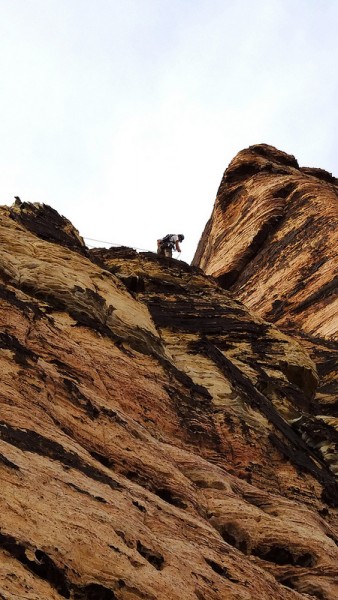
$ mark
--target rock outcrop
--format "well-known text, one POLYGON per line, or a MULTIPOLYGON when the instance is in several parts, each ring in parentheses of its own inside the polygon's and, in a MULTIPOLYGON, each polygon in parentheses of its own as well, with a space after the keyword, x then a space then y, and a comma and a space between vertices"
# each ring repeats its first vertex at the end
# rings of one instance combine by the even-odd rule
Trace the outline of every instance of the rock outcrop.
POLYGON ((300 168, 295 158, 268 145, 257 145, 242 151, 233 160, 225 172, 217 196, 212 215, 201 238, 193 263, 217 279, 220 284, 229 289, 250 308, 266 319, 289 331, 301 331, 309 335, 334 340, 338 338, 338 180, 322 169, 300 168))
MULTIPOLYGON (((318 428, 311 442, 313 446, 327 448, 327 457, 336 452, 337 434, 328 439, 322 430, 322 422, 329 423, 338 431, 337 409, 338 371, 338 217, 338 180, 322 169, 300 168, 295 158, 263 143, 244 150, 235 157, 225 172, 218 192, 211 217, 202 235, 192 264, 199 266, 252 310, 298 340, 315 362, 319 375, 319 385, 316 395, 314 412, 318 421, 318 428)), ((311 438, 306 423, 299 423, 309 443, 311 438)))
POLYGON ((88 250, 72 225, 47 206, 24 204, 0 208, 0 372, 0 475, 1 479, 0 600, 62 600, 168 600, 335 599, 338 595, 338 555, 336 430, 332 421, 333 387, 330 340, 322 340, 320 364, 313 359, 316 340, 308 335, 305 345, 249 310, 197 267, 126 248, 88 250), (318 419, 318 392, 323 378, 328 377, 319 401, 328 411, 318 419))

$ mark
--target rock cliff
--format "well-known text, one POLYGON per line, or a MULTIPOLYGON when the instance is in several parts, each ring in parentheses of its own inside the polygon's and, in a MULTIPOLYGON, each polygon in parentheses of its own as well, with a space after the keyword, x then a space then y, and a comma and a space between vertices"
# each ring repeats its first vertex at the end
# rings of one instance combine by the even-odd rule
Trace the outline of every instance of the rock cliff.
POLYGON ((193 262, 209 274, 214 276, 223 287, 230 290, 250 308, 268 320, 289 331, 302 331, 306 334, 338 340, 338 180, 322 169, 300 168, 295 158, 270 146, 262 144, 241 151, 233 160, 225 172, 219 188, 212 215, 200 240, 193 262))
POLYGON ((125 248, 88 250, 74 227, 50 207, 25 203, 0 209, 0 403, 0 475, 1 479, 0 600, 62 600, 169 600, 334 599, 338 597, 337 432, 335 428, 334 341, 306 334, 296 340, 251 310, 198 267, 125 248))

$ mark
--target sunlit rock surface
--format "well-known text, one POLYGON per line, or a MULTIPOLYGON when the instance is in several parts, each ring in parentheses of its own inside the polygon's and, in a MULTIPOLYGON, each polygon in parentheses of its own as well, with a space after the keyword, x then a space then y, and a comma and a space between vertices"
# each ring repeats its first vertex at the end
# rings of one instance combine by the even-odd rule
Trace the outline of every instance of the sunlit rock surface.
POLYGON ((261 144, 242 151, 234 158, 225 172, 218 192, 211 217, 206 225, 192 264, 200 267, 255 312, 299 340, 315 362, 319 376, 319 385, 316 396, 317 431, 312 440, 305 422, 298 422, 308 442, 325 454, 336 474, 335 455, 337 447, 337 433, 327 438, 322 429, 324 421, 338 430, 338 349, 337 345, 338 333, 338 180, 322 169, 300 168, 295 158, 270 146, 261 144))
POLYGON ((72 225, 47 206, 26 204, 0 208, 0 403, 0 474, 1 480, 0 599, 153 600, 283 599, 338 598, 337 441, 334 419, 334 380, 326 379, 327 387, 321 390, 322 380, 334 371, 329 346, 323 343, 319 368, 311 349, 317 345, 311 337, 303 345, 256 315, 199 270, 180 262, 125 248, 89 251, 72 225), (319 405, 327 407, 324 415, 318 412, 319 405))
POLYGON ((300 168, 295 158, 270 146, 261 144, 241 151, 233 160, 225 172, 219 188, 212 214, 199 243, 193 262, 210 275, 216 277, 220 284, 229 289, 250 308, 268 320, 289 331, 300 330, 308 334, 338 340, 338 180, 322 169, 300 168))

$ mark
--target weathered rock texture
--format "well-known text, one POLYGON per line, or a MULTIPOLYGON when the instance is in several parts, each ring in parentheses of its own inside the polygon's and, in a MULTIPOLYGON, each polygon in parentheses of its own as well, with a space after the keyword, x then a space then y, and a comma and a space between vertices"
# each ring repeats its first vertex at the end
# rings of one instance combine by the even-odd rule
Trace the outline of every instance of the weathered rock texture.
POLYGON ((128 248, 88 251, 71 223, 46 206, 24 204, 0 210, 0 403, 0 475, 1 479, 0 600, 53 600, 67 598, 78 600, 265 600, 336 599, 338 595, 337 457, 335 453, 337 434, 332 422, 333 391, 331 378, 320 399, 327 408, 326 419, 317 417, 319 383, 330 370, 330 347, 322 342, 320 371, 304 346, 251 312, 197 268, 149 253, 139 254, 128 248))
POLYGON ((257 145, 240 152, 233 160, 225 172, 217 196, 212 215, 201 238, 193 263, 218 280, 220 284, 229 289, 250 308, 268 320, 289 331, 302 330, 305 334, 338 340, 338 180, 322 169, 299 168, 296 158, 266 145, 257 145))

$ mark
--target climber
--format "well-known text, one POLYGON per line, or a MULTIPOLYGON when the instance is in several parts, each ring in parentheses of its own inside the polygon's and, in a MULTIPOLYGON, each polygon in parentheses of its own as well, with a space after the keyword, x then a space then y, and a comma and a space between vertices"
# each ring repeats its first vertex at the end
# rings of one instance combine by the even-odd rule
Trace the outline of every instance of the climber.
POLYGON ((180 253, 181 251, 180 244, 184 239, 184 234, 168 234, 161 239, 157 239, 157 254, 162 257, 167 257, 172 258, 172 250, 176 251, 180 253))

